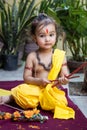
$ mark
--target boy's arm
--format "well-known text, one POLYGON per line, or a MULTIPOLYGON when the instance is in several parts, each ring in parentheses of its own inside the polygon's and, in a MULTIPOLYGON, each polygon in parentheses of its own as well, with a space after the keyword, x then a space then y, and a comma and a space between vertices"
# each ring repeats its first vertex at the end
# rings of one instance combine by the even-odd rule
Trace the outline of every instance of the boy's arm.
POLYGON ((34 77, 36 76, 32 73, 35 73, 35 64, 34 66, 35 58, 35 53, 32 53, 28 55, 25 65, 23 77, 25 83, 36 85, 40 85, 38 86, 42 85, 40 86, 45 86, 49 83, 51 82, 44 78, 40 78, 34 77))
POLYGON ((69 70, 67 65, 67 61, 66 57, 65 57, 63 62, 59 76, 58 81, 59 79, 59 83, 64 85, 68 83, 69 81, 70 80, 65 77, 69 75, 69 70))
POLYGON ((61 69, 60 74, 60 76, 65 76, 69 75, 69 69, 67 64, 67 60, 65 56, 61 69))

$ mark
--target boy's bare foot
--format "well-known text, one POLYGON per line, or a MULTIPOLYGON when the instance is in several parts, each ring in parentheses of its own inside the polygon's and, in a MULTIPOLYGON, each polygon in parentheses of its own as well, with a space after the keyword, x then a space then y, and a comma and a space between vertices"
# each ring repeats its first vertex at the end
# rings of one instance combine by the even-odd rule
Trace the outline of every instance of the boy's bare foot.
POLYGON ((11 97, 13 96, 9 95, 11 96, 0 96, 0 104, 9 103, 11 101, 11 97))

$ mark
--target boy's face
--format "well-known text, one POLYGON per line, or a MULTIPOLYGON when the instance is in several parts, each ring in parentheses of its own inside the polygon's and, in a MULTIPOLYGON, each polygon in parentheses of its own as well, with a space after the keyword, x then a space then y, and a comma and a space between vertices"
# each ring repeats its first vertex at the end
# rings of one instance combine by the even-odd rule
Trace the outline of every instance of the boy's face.
POLYGON ((36 33, 35 38, 36 42, 40 48, 46 49, 50 49, 51 48, 55 45, 56 41, 56 30, 54 24, 49 24, 44 26, 42 25, 36 29, 36 33))

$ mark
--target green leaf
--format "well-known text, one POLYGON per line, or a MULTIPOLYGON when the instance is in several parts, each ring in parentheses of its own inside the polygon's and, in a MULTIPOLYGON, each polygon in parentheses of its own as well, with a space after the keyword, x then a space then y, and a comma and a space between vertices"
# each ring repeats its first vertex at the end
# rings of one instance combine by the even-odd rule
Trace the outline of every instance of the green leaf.
POLYGON ((50 8, 48 8, 47 12, 49 16, 56 20, 56 22, 60 24, 61 23, 60 19, 59 19, 54 11, 50 8))

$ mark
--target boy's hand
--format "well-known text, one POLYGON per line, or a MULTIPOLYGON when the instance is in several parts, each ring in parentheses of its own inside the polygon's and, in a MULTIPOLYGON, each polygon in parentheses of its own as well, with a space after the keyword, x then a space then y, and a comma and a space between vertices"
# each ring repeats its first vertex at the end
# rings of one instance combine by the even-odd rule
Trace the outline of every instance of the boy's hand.
POLYGON ((45 87, 47 84, 52 83, 50 81, 44 78, 43 78, 39 80, 41 81, 40 82, 41 86, 45 87))
POLYGON ((54 82, 52 86, 52 87, 57 86, 63 84, 61 85, 65 85, 69 83, 69 79, 63 76, 64 77, 61 77, 56 80, 50 81, 53 82, 54 82))
POLYGON ((59 84, 65 85, 68 84, 69 80, 69 79, 64 76, 59 78, 58 77, 59 84))

